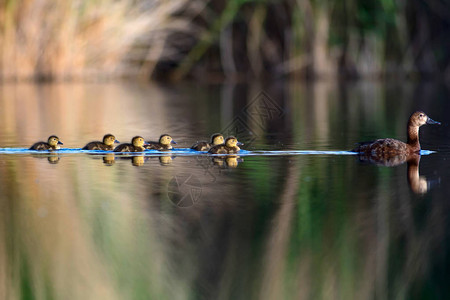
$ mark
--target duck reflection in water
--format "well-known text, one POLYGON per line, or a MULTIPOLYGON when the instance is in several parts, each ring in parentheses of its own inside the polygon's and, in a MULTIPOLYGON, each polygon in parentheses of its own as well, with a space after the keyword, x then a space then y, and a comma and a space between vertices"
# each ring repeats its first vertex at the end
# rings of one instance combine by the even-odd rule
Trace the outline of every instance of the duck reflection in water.
POLYGON ((131 164, 134 166, 143 166, 148 158, 143 155, 144 154, 138 155, 134 155, 128 154, 130 155, 122 155, 116 156, 116 159, 125 160, 131 161, 131 164))
POLYGON ((60 160, 60 158, 59 154, 55 153, 51 152, 53 153, 34 154, 31 156, 35 158, 42 159, 47 158, 48 162, 48 163, 53 164, 58 164, 60 160))
POLYGON ((93 153, 88 153, 87 155, 91 158, 95 160, 103 159, 103 164, 107 166, 111 166, 115 164, 115 154, 113 153, 106 153, 102 155, 93 153))
POLYGON ((103 156, 103 163, 107 166, 111 166, 115 164, 115 154, 111 153, 109 153, 103 156))
POLYGON ((146 159, 145 158, 143 155, 138 155, 140 156, 133 156, 132 159, 132 165, 135 166, 140 167, 138 166, 143 166, 144 164, 146 159))
POLYGON ((239 157, 241 156, 234 155, 226 155, 228 156, 213 157, 212 160, 213 164, 217 166, 222 169, 238 168, 236 167, 245 160, 239 157))
POLYGON ((48 162, 51 164, 58 164, 60 160, 60 156, 56 154, 52 153, 54 154, 49 155, 47 158, 48 162))
POLYGON ((160 165, 165 166, 169 165, 173 162, 171 161, 176 157, 174 157, 170 155, 165 155, 157 157, 159 158, 160 165))
POLYGON ((359 154, 358 157, 360 162, 378 165, 380 166, 393 167, 398 166, 406 162, 407 164, 407 178, 409 186, 412 191, 417 194, 424 194, 428 192, 432 185, 436 180, 432 180, 428 181, 425 176, 419 176, 419 165, 421 156, 419 154, 403 155, 391 156, 386 158, 382 158, 375 156, 371 155, 359 154))

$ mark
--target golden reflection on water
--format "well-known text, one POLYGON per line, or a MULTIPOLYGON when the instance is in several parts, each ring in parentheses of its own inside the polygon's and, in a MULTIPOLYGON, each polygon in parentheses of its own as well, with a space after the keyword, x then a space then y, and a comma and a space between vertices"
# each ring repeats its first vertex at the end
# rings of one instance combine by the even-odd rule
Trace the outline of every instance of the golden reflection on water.
POLYGON ((130 141, 132 136, 140 134, 149 137, 156 137, 169 128, 171 109, 176 113, 176 107, 170 108, 168 104, 167 94, 163 93, 159 87, 148 85, 86 84, 53 84, 45 85, 23 84, 2 86, 1 95, 0 125, 3 129, 2 134, 7 137, 9 147, 26 147, 35 141, 45 139, 52 134, 56 134, 65 141, 64 148, 80 148, 90 140, 100 140, 104 134, 110 132, 116 135, 120 141, 130 141))

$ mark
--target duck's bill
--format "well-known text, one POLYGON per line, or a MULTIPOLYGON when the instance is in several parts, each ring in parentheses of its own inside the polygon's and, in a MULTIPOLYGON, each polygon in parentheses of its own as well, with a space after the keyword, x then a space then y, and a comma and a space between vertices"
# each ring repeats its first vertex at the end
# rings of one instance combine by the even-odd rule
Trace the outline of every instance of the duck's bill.
POLYGON ((58 142, 57 144, 63 145, 63 142, 59 141, 58 142))
POLYGON ((114 143, 121 143, 117 140, 115 140, 114 143))
POLYGON ((437 121, 435 121, 430 118, 428 118, 426 123, 428 124, 441 125, 441 123, 437 121))
POLYGON ((176 144, 178 143, 172 140, 171 143, 172 144, 176 144))
POLYGON ((241 142, 237 142, 237 145, 240 146, 244 145, 245 144, 241 142))

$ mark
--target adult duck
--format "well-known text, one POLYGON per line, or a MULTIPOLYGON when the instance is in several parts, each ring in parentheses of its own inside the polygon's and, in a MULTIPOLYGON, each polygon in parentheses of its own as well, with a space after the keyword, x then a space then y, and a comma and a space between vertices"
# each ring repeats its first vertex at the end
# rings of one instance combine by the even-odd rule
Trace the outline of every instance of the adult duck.
POLYGON ((440 125, 441 123, 433 120, 430 118, 422 111, 417 111, 412 114, 409 119, 407 125, 407 143, 392 138, 380 139, 374 141, 361 143, 355 148, 350 151, 366 155, 374 156, 381 159, 393 156, 409 155, 419 153, 421 149, 419 141, 419 129, 422 125, 429 124, 433 124, 440 125))

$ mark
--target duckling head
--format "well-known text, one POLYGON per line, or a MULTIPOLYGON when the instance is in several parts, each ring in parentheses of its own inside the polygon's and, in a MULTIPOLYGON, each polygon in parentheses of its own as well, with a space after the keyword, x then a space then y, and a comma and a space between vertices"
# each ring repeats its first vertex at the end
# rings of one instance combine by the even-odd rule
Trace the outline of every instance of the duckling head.
POLYGON ((240 145, 243 145, 243 143, 238 142, 238 141, 235 136, 232 136, 228 137, 225 141, 225 145, 228 147, 232 147, 232 148, 236 147, 240 145))
POLYGON ((175 140, 174 142, 171 136, 167 134, 164 134, 160 136, 159 143, 163 145, 165 145, 176 144, 175 140))
POLYGON ((419 127, 426 124, 434 124, 439 125, 442 123, 433 120, 427 116, 424 112, 420 111, 417 111, 411 115, 409 122, 409 124, 414 126, 419 127))
POLYGON ((213 145, 219 145, 224 143, 224 139, 223 135, 219 133, 216 133, 211 136, 211 140, 213 145))
POLYGON ((59 139, 57 136, 53 135, 48 138, 48 144, 53 147, 57 147, 57 145, 63 145, 63 144, 59 139))
POLYGON ((116 140, 115 136, 111 134, 106 134, 103 138, 103 143, 109 146, 111 146, 115 143, 120 143, 120 142, 116 140))
POLYGON ((136 136, 132 138, 132 142, 133 146, 138 147, 142 147, 146 144, 143 137, 139 136, 136 136))

